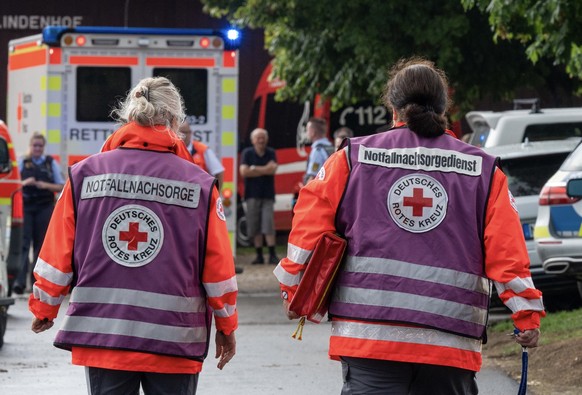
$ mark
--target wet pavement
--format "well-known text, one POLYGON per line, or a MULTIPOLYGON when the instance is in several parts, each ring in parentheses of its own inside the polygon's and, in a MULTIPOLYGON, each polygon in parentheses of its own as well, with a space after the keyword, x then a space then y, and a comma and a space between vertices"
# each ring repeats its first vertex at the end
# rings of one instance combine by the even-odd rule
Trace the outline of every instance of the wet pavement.
MULTIPOLYGON (((237 333, 237 354, 223 371, 217 370, 213 343, 200 377, 198 395, 295 395, 302 393, 313 395, 339 394, 341 389, 341 364, 328 359, 327 352, 330 323, 316 325, 308 322, 305 327, 302 342, 290 338, 296 327, 296 321, 290 322, 284 316, 278 296, 278 284, 272 273, 275 265, 252 265, 245 259, 238 259, 237 264, 245 270, 237 276, 240 292, 238 304, 240 323, 237 333)), ((27 309, 27 298, 18 297, 15 305, 10 308, 8 325, 4 347, 0 352, 0 395, 17 395, 41 393, 45 395, 74 395, 86 393, 84 368, 71 365, 69 353, 51 346, 64 310, 64 305, 53 329, 40 334, 34 334, 30 329, 31 316, 27 309)), ((516 382, 486 361, 484 369, 477 375, 481 395, 516 394, 518 387, 516 382)))

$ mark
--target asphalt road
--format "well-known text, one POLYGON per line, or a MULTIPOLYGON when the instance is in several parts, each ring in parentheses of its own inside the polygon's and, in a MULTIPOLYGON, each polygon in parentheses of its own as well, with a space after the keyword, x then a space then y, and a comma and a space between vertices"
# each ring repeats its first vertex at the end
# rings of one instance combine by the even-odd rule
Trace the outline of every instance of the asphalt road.
MULTIPOLYGON (((327 342, 330 328, 328 322, 318 325, 306 323, 302 342, 291 338, 297 322, 288 322, 284 317, 276 294, 256 294, 242 294, 239 299, 240 328, 237 332, 237 355, 222 371, 218 370, 213 356, 214 344, 210 349, 210 353, 200 377, 198 395, 295 395, 303 393, 313 395, 339 394, 341 389, 341 368, 339 363, 329 360, 327 356, 327 342)), ((9 311, 9 318, 4 348, 0 350, 0 395, 26 395, 30 394, 57 395, 75 395, 87 393, 83 368, 71 365, 68 352, 53 347, 52 343, 60 318, 50 331, 35 335, 30 329, 31 316, 27 309, 27 300, 20 296, 9 311)), ((517 394, 518 384, 502 372, 493 368, 486 362, 485 367, 477 376, 481 395, 517 394)), ((65 311, 62 307, 60 319, 65 311)))

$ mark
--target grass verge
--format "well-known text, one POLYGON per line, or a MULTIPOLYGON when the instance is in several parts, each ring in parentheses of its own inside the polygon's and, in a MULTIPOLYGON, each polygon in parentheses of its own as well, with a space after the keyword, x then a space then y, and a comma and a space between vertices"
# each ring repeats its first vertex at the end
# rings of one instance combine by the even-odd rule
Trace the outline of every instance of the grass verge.
MULTIPOLYGON (((541 319, 541 334, 542 332, 541 344, 550 344, 559 340, 582 337, 582 308, 570 311, 563 311, 547 313, 546 317, 541 319)), ((494 325, 489 329, 493 332, 511 333, 513 330, 513 325, 511 320, 507 320, 494 325)))

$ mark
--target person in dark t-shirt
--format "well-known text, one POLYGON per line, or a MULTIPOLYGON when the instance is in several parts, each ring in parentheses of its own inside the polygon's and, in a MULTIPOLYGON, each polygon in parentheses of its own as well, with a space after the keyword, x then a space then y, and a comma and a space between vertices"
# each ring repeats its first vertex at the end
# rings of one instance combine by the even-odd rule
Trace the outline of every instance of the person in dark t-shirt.
POLYGON ((265 262, 262 251, 263 241, 263 234, 269 250, 269 263, 276 265, 279 261, 275 251, 276 237, 274 222, 274 206, 275 196, 274 177, 277 167, 275 150, 267 146, 268 140, 268 133, 265 129, 257 128, 250 133, 252 146, 243 150, 241 157, 240 173, 244 180, 245 191, 244 196, 247 206, 246 216, 248 236, 253 241, 257 254, 253 264, 261 264, 265 262))

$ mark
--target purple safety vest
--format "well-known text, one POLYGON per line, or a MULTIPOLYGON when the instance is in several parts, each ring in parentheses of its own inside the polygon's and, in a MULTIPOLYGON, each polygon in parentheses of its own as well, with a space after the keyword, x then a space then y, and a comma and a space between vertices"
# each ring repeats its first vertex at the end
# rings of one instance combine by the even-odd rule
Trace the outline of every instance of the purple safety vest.
POLYGON ((423 138, 406 128, 398 128, 387 132, 361 138, 350 139, 348 151, 351 171, 344 195, 337 214, 337 230, 346 236, 348 243, 345 262, 340 272, 329 310, 330 315, 361 320, 396 322, 429 327, 474 338, 482 338, 485 330, 491 286, 484 272, 483 236, 485 212, 496 160, 478 148, 465 144, 447 134, 434 138, 423 138))
POLYGON ((74 270, 76 282, 62 327, 56 336, 55 345, 69 350, 73 346, 131 350, 201 360, 207 355, 211 318, 202 281, 202 274, 209 208, 214 179, 197 166, 171 153, 121 148, 92 156, 70 168, 70 178, 76 211, 76 227, 74 247, 74 270))

